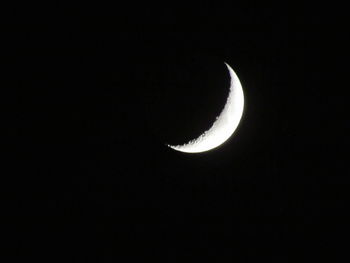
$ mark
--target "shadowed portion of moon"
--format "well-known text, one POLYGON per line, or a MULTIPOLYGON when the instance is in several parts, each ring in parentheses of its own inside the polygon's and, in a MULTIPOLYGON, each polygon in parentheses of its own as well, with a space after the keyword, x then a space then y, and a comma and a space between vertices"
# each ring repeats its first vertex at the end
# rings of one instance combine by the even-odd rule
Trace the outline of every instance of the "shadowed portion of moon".
POLYGON ((177 57, 168 60, 158 72, 159 80, 153 84, 157 87, 153 87, 159 92, 154 100, 151 111, 152 129, 160 138, 165 143, 173 145, 177 145, 196 138, 202 134, 204 130, 208 130, 221 112, 226 102, 229 91, 230 79, 227 69, 224 63, 220 60, 213 58, 185 57, 187 58, 177 57))

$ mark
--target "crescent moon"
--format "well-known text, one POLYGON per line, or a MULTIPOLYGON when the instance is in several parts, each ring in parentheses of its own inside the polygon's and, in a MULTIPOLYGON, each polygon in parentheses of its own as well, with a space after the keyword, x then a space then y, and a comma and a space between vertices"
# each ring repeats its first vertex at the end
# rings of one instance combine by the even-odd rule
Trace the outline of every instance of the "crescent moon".
POLYGON ((222 111, 213 124, 210 129, 206 131, 201 135, 197 138, 186 143, 182 145, 166 145, 177 151, 188 153, 198 153, 208 151, 213 149, 219 146, 229 139, 236 129, 241 119, 243 113, 244 103, 244 96, 242 87, 239 79, 236 74, 230 66, 226 62, 225 64, 230 74, 230 89, 228 97, 225 105, 222 111))

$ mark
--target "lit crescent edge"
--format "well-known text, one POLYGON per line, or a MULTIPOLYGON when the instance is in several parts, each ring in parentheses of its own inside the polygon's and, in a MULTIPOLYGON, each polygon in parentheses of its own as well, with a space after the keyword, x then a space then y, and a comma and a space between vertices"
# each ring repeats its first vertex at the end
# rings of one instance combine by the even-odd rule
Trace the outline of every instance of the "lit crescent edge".
POLYGON ((219 146, 225 142, 233 134, 237 127, 239 123, 243 113, 244 103, 244 99, 243 90, 239 79, 231 67, 226 63, 225 64, 228 69, 230 77, 230 90, 227 101, 222 111, 215 121, 210 129, 206 131, 196 139, 192 140, 185 144, 181 145, 166 145, 177 151, 189 153, 198 153, 208 151, 213 149, 219 146))

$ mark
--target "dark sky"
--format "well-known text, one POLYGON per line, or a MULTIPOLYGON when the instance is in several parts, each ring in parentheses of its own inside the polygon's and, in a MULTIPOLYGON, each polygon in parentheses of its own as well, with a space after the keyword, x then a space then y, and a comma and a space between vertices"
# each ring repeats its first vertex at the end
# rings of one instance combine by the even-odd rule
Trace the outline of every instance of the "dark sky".
MULTIPOLYGON (((295 9, 282 5, 262 5, 251 2, 217 6, 207 0, 198 5, 179 6, 175 3, 114 6, 99 4, 69 5, 53 4, 4 8, 1 57, 2 73, 1 79, 2 129, 5 133, 1 142, 5 155, 2 175, 5 197, 6 237, 9 254, 16 262, 20 257, 48 262, 58 260, 68 262, 143 262, 156 259, 166 262, 198 261, 206 258, 210 262, 248 262, 252 258, 276 259, 286 263, 294 254, 305 253, 311 259, 336 253, 331 244, 344 236, 348 168, 341 149, 348 144, 345 138, 346 120, 344 84, 339 79, 347 73, 340 65, 343 59, 344 31, 319 8, 302 6, 295 9), (164 146, 164 142, 181 143, 193 138, 209 127, 222 108, 228 92, 228 78, 223 61, 230 64, 242 82, 245 98, 244 115, 234 136, 216 150, 194 155, 176 152, 164 146)), ((340 15, 328 11, 340 20, 340 15)))

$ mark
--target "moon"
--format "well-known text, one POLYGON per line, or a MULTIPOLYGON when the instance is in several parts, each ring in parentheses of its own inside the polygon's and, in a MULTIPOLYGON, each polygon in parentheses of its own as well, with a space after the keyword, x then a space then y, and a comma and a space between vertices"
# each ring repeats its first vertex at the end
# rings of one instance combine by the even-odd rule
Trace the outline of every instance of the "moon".
POLYGON ((229 72, 230 78, 230 89, 228 97, 225 105, 222 111, 213 124, 210 128, 197 138, 190 141, 182 145, 166 145, 169 147, 177 151, 188 153, 198 153, 208 151, 213 149, 219 146, 229 139, 236 129, 241 119, 243 113, 244 103, 244 96, 242 87, 240 81, 238 77, 231 67, 226 63, 225 64, 229 72))

